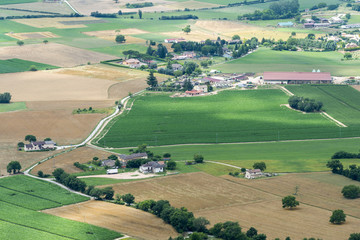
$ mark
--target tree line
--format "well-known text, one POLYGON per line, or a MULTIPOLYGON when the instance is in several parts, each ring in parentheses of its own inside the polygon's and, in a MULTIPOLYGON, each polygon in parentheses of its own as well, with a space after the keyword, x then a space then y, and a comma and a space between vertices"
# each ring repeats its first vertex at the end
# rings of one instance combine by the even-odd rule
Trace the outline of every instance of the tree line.
POLYGON ((141 3, 126 3, 126 8, 140 8, 149 7, 153 6, 153 3, 151 2, 145 2, 141 3))
POLYGON ((329 168, 330 168, 333 173, 342 175, 353 180, 360 181, 360 166, 355 165, 357 164, 348 165, 350 166, 346 169, 344 169, 344 167, 342 163, 338 159, 335 159, 328 161, 329 162, 325 165, 329 168))
POLYGON ((323 106, 323 103, 319 101, 315 101, 314 99, 305 98, 296 96, 294 95, 295 96, 291 96, 288 100, 290 107, 301 111, 310 112, 320 111, 323 106))
POLYGON ((197 19, 199 18, 195 15, 187 14, 189 15, 185 15, 171 16, 162 16, 158 19, 161 20, 182 20, 193 19, 197 19))
POLYGON ((10 103, 11 97, 12 97, 10 93, 9 92, 5 92, 5 93, 0 94, 0 103, 10 103))

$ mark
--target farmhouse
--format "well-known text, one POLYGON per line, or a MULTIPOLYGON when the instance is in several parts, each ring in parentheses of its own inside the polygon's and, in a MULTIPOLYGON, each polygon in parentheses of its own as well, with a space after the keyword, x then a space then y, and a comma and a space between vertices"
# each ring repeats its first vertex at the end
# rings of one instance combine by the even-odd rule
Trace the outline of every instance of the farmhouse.
POLYGON ((157 173, 164 172, 165 164, 162 164, 154 161, 150 161, 152 162, 149 162, 140 166, 139 171, 143 173, 157 173))
POLYGON ((122 62, 123 65, 129 65, 127 66, 138 64, 140 64, 140 61, 137 59, 130 58, 132 59, 128 59, 122 62))
POLYGON ((345 29, 356 28, 360 28, 360 23, 358 23, 354 24, 342 25, 341 28, 345 29))
POLYGON ((251 169, 247 170, 245 174, 245 178, 249 179, 253 179, 261 177, 264 175, 261 171, 260 169, 256 169, 252 170, 251 169))
POLYGON ((189 91, 186 91, 185 94, 191 96, 196 96, 200 95, 204 93, 203 91, 193 90, 189 91))
POLYGON ((115 160, 109 159, 105 159, 107 160, 102 160, 101 162, 101 166, 104 167, 108 167, 112 168, 115 167, 115 160))
POLYGON ((171 65, 173 70, 176 71, 184 69, 182 68, 184 67, 180 64, 173 64, 171 65))
POLYGON ((141 159, 147 159, 148 157, 147 153, 135 153, 130 155, 122 154, 118 155, 118 156, 121 161, 125 161, 125 162, 130 160, 141 159))
POLYGON ((315 25, 315 23, 304 23, 304 28, 313 28, 315 25))
POLYGON ((165 39, 164 42, 167 43, 174 43, 185 42, 187 41, 183 38, 174 38, 170 39, 165 39))
POLYGON ((265 83, 272 84, 329 84, 332 82, 332 78, 330 73, 328 72, 264 72, 264 74, 263 78, 265 83))
POLYGON ((36 151, 47 150, 51 150, 56 148, 56 143, 52 141, 35 141, 37 142, 32 142, 29 144, 25 144, 24 149, 26 151, 36 151))
POLYGON ((205 93, 208 92, 208 88, 207 85, 196 85, 195 87, 194 85, 194 90, 201 91, 205 93))

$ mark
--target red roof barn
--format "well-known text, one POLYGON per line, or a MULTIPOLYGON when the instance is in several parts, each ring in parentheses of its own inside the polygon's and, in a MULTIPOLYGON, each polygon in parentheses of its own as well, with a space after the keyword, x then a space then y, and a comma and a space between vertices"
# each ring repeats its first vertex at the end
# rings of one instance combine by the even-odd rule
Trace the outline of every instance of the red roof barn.
POLYGON ((332 78, 330 73, 328 72, 264 72, 263 78, 264 78, 265 83, 278 84, 302 84, 306 83, 313 84, 329 84, 332 82, 332 78))

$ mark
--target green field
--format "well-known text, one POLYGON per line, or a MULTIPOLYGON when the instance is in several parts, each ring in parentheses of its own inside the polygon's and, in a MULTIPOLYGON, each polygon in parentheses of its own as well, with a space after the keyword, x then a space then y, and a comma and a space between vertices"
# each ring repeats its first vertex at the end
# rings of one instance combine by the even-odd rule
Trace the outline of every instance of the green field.
POLYGON ((37 211, 49 208, 58 207, 66 204, 70 204, 88 200, 88 198, 71 193, 53 184, 21 175, 14 176, 0 179, 0 200, 1 204, 0 219, 0 239, 14 240, 26 237, 26 239, 85 239, 113 239, 123 236, 116 232, 84 223, 69 220, 39 212, 37 211))
POLYGON ((20 72, 29 71, 29 70, 31 66, 35 66, 37 69, 38 70, 53 69, 57 68, 57 67, 50 65, 40 63, 18 59, 14 58, 16 59, 0 60, 0 73, 7 73, 20 72))
POLYGON ((4 104, 0 104, 0 113, 3 112, 17 111, 26 109, 26 103, 24 102, 13 102, 15 103, 4 104))
POLYGON ((331 138, 360 136, 360 132, 357 126, 342 129, 337 126, 317 113, 303 114, 279 105, 287 103, 288 96, 278 89, 267 90, 225 91, 213 96, 189 98, 171 98, 165 94, 148 94, 136 98, 135 103, 129 114, 118 117, 115 124, 99 142, 99 146, 116 147, 123 147, 136 146, 143 143, 154 146, 161 145, 200 143, 240 142, 271 141, 297 139, 308 139, 331 138))
POLYGON ((309 72, 315 69, 319 69, 323 72, 329 72, 335 76, 345 76, 360 75, 360 60, 348 61, 341 61, 343 54, 336 52, 301 52, 279 51, 275 51, 265 48, 260 48, 255 52, 247 56, 212 67, 225 72, 250 72, 261 73, 265 71, 302 71, 309 72))
POLYGON ((28 3, 37 2, 40 0, 0 0, 0 5, 13 4, 28 3))
MULTIPOLYGON (((286 142, 251 143, 239 144, 220 144, 198 145, 169 146, 155 147, 151 147, 150 150, 157 154, 161 155, 168 152, 172 154, 172 160, 179 161, 192 160, 195 153, 202 154, 206 160, 223 162, 234 165, 239 167, 252 168, 253 163, 259 161, 264 161, 267 166, 267 170, 271 172, 297 172, 320 171, 325 171, 330 170, 325 166, 327 161, 331 158, 332 154, 338 151, 359 152, 360 144, 360 139, 335 139, 331 140, 296 141, 286 142)), ((206 166, 202 169, 196 168, 200 165, 186 166, 178 161, 179 172, 194 172, 204 170, 211 171, 206 169, 212 166, 206 166)), ((351 164, 360 164, 360 159, 341 160, 346 167, 351 164)), ((128 149, 120 149, 114 151, 123 154, 128 154, 128 149)), ((213 168, 218 168, 222 169, 221 165, 213 164, 213 168)), ((223 172, 227 170, 220 170, 223 172)))

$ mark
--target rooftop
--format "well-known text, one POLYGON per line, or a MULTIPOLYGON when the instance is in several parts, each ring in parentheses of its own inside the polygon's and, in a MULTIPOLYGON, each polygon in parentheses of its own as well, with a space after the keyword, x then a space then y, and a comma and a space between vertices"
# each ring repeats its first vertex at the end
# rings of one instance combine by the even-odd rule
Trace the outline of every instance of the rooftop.
POLYGON ((323 80, 330 81, 332 80, 331 75, 329 72, 264 72, 264 80, 267 81, 274 81, 278 80, 282 81, 282 80, 286 81, 287 80, 301 80, 306 81, 323 80))

